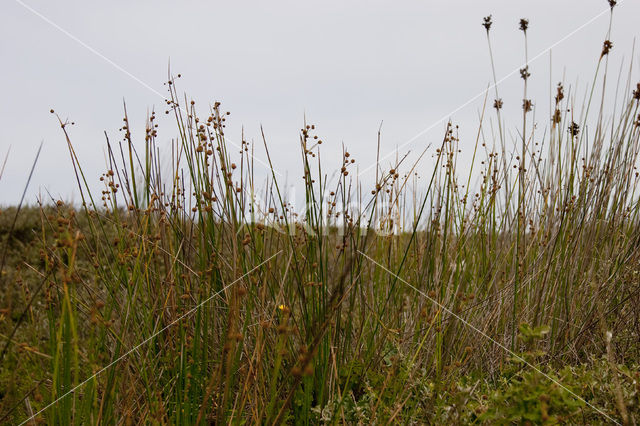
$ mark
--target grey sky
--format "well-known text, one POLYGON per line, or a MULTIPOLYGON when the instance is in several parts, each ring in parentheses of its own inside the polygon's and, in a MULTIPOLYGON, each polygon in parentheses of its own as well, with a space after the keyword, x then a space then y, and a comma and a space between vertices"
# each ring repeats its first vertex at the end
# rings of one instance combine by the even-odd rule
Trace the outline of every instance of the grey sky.
MULTIPOLYGON (((305 114, 325 140, 322 157, 337 165, 343 141, 363 169, 375 160, 376 131, 384 119, 382 151, 388 153, 486 88, 492 79, 482 17, 493 13, 492 39, 498 78, 518 68, 524 60, 522 33, 517 29, 521 16, 530 19, 529 54, 531 58, 609 7, 605 0, 556 1, 534 0, 420 2, 416 1, 265 1, 202 2, 118 1, 104 2, 23 0, 35 10, 164 95, 169 60, 173 72, 183 74, 178 88, 196 101, 204 115, 216 99, 232 112, 228 136, 238 139, 242 125, 248 140, 259 140, 259 126, 263 124, 277 169, 298 184, 298 132, 305 114)), ((0 205, 17 203, 39 143, 44 139, 44 147, 27 200, 33 204, 39 191, 49 190, 54 197, 72 200, 78 197, 62 132, 49 109, 76 123, 69 131, 89 178, 98 185, 98 176, 104 169, 104 130, 117 142, 122 121, 122 102, 125 98, 137 142, 143 142, 145 115, 151 107, 163 112, 162 98, 58 30, 14 0, 4 0, 0 20, 0 55, 3 101, 0 105, 0 162, 11 145, 8 163, 0 184, 0 205)), ((553 49, 552 81, 561 80, 566 67, 566 84, 590 82, 608 25, 608 12, 553 49)), ((634 38, 639 35, 640 1, 624 0, 614 12, 613 47, 610 66, 615 80, 621 63, 628 67, 634 38)), ((537 105, 536 118, 544 123, 548 114, 550 69, 548 53, 532 64, 531 96, 537 105)), ((463 128, 463 147, 472 145, 481 101, 477 101, 451 116, 463 128)), ((522 96, 521 81, 516 74, 499 87, 507 110, 519 115, 522 96)), ((399 151, 420 151, 442 137, 442 124, 399 151)), ((159 141, 167 141, 176 134, 171 122, 160 115, 159 141)), ((634 55, 635 78, 640 64, 634 55)))

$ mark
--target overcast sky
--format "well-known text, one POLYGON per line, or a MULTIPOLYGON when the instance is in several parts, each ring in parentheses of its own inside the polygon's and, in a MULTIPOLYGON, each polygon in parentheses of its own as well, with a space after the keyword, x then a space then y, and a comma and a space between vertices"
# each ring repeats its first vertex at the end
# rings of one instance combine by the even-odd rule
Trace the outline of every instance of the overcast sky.
MULTIPOLYGON (((0 72, 3 100, 0 104, 0 163, 9 151, 8 162, 0 183, 0 205, 17 204, 40 141, 45 142, 26 200, 34 204, 39 193, 77 202, 78 193, 63 135, 50 109, 76 123, 69 132, 90 180, 98 187, 98 176, 105 170, 104 131, 117 142, 122 121, 122 103, 126 100, 135 139, 143 144, 145 115, 152 108, 162 111, 169 62, 173 72, 182 74, 178 89, 197 102, 204 116, 214 101, 222 101, 224 109, 232 112, 227 135, 238 140, 242 127, 249 140, 259 141, 259 127, 263 125, 278 172, 296 182, 301 181, 295 161, 299 158, 298 132, 306 115, 324 140, 322 158, 339 160, 343 142, 364 169, 375 160, 376 131, 383 120, 382 152, 418 152, 441 139, 445 119, 452 118, 463 130, 462 149, 472 147, 482 98, 467 102, 484 91, 492 78, 482 17, 493 14, 492 40, 498 80, 518 69, 524 60, 523 39, 517 23, 522 16, 530 19, 529 52, 532 76, 530 92, 536 106, 536 118, 546 124, 549 107, 549 83, 563 79, 583 92, 593 73, 610 20, 606 0, 400 1, 226 1, 202 2, 128 1, 92 2, 82 1, 2 0, 0 19, 0 72)), ((628 68, 634 39, 640 34, 640 1, 625 0, 614 10, 611 65, 616 80, 621 64, 628 68)), ((499 85, 506 112, 521 114, 522 83, 517 72, 499 85)), ((177 134, 169 119, 161 118, 158 140, 165 145, 177 134)), ((638 78, 639 54, 634 56, 634 78, 638 78)), ((421 167, 428 170, 431 165, 427 155, 421 167)), ((517 121, 508 130, 515 132, 517 121)))

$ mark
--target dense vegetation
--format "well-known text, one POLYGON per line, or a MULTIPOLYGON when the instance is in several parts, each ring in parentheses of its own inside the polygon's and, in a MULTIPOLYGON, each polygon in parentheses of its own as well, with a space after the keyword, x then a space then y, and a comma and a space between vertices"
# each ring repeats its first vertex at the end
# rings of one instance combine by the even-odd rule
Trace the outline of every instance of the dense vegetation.
MULTIPOLYGON (((328 178, 319 161, 321 140, 315 125, 305 123, 299 134, 306 192, 304 207, 290 205, 274 171, 265 184, 256 177, 252 143, 233 144, 225 135, 227 115, 218 103, 202 116, 193 102, 179 100, 174 77, 169 82, 168 112, 175 116, 176 132, 171 159, 159 159, 155 113, 149 115, 143 150, 137 151, 125 113, 122 142, 108 144, 109 159, 102 194, 91 193, 64 120, 60 122, 82 195, 82 205, 70 205, 60 200, 27 208, 5 208, 0 214, 2 272, 0 283, 0 422, 42 421, 49 424, 120 423, 420 423, 634 423, 640 413, 640 238, 638 153, 640 148, 640 84, 620 89, 618 114, 609 116, 604 106, 607 62, 611 44, 607 39, 599 56, 591 92, 581 104, 558 83, 553 102, 555 110, 543 133, 532 125, 533 104, 527 97, 528 68, 523 68, 524 96, 519 136, 508 138, 498 91, 482 114, 470 170, 460 171, 457 126, 449 123, 431 165, 376 165, 376 181, 369 187, 356 179, 353 156, 344 150, 339 178, 328 178), (486 133, 485 122, 492 113, 498 130, 486 133)), ((528 21, 519 23, 526 39, 528 21)), ((491 18, 484 22, 489 41, 491 18)))

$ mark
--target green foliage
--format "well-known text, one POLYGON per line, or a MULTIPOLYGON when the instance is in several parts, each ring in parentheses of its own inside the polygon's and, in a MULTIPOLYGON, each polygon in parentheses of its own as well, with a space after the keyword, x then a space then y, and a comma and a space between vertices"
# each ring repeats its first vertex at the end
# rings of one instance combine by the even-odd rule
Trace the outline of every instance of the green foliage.
MULTIPOLYGON (((512 378, 508 382, 504 382, 492 393, 488 403, 487 411, 479 416, 480 420, 495 424, 511 424, 515 423, 522 424, 528 422, 535 424, 556 424, 568 421, 573 422, 578 421, 577 417, 584 405, 573 395, 544 376, 537 371, 528 370, 512 378)), ((563 383, 563 377, 552 377, 559 383, 563 383)))
POLYGON ((523 368, 516 374, 508 379, 502 378, 485 388, 490 397, 473 402, 473 407, 478 416, 478 420, 492 424, 507 424, 531 422, 533 424, 585 424, 604 423, 603 417, 594 407, 613 418, 617 417, 615 404, 612 396, 613 374, 617 374, 622 381, 623 396, 625 404, 635 419, 640 413, 639 407, 638 368, 618 367, 620 371, 612 372, 604 358, 577 366, 567 366, 556 371, 540 366, 545 371, 545 375, 538 371, 523 368), (588 402, 590 406, 576 397, 576 395, 588 402), (551 377, 554 381, 549 380, 547 376, 551 377))

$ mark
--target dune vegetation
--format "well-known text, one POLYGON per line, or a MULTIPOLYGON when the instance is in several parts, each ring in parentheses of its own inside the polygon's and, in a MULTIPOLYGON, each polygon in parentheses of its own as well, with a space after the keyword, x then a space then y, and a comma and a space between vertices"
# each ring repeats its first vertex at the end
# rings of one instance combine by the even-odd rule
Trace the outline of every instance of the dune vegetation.
MULTIPOLYGON (((168 80, 167 112, 175 117, 170 157, 161 158, 156 113, 149 114, 144 142, 135 140, 125 111, 121 139, 107 142, 109 161, 100 179, 105 189, 92 193, 68 123, 58 118, 82 199, 76 206, 62 200, 41 200, 39 206, 3 208, 0 214, 0 423, 98 424, 320 424, 614 423, 633 424, 640 418, 640 219, 639 215, 640 85, 626 80, 607 84, 608 57, 613 44, 607 39, 595 55, 591 89, 582 100, 562 81, 554 88, 551 117, 541 112, 534 123, 535 102, 527 98, 528 66, 520 71, 524 92, 522 105, 504 106, 496 84, 487 93, 475 138, 472 167, 461 167, 458 125, 449 122, 432 159, 412 164, 401 158, 392 168, 378 163, 373 184, 359 181, 352 153, 323 151, 321 128, 304 122, 300 130, 300 160, 304 169, 304 201, 293 206, 272 166, 266 180, 257 173, 254 152, 260 151, 270 164, 268 135, 259 135, 261 143, 231 142, 224 132, 230 116, 219 102, 203 109, 178 92, 176 75, 168 80), (324 171, 319 153, 341 156, 341 170, 324 171), (505 108, 521 108, 521 123, 506 123, 501 114, 505 108), (605 100, 610 90, 616 90, 614 106, 605 100)), ((491 43, 491 16, 479 28, 491 43)), ((528 21, 519 23, 526 47, 528 21)))

